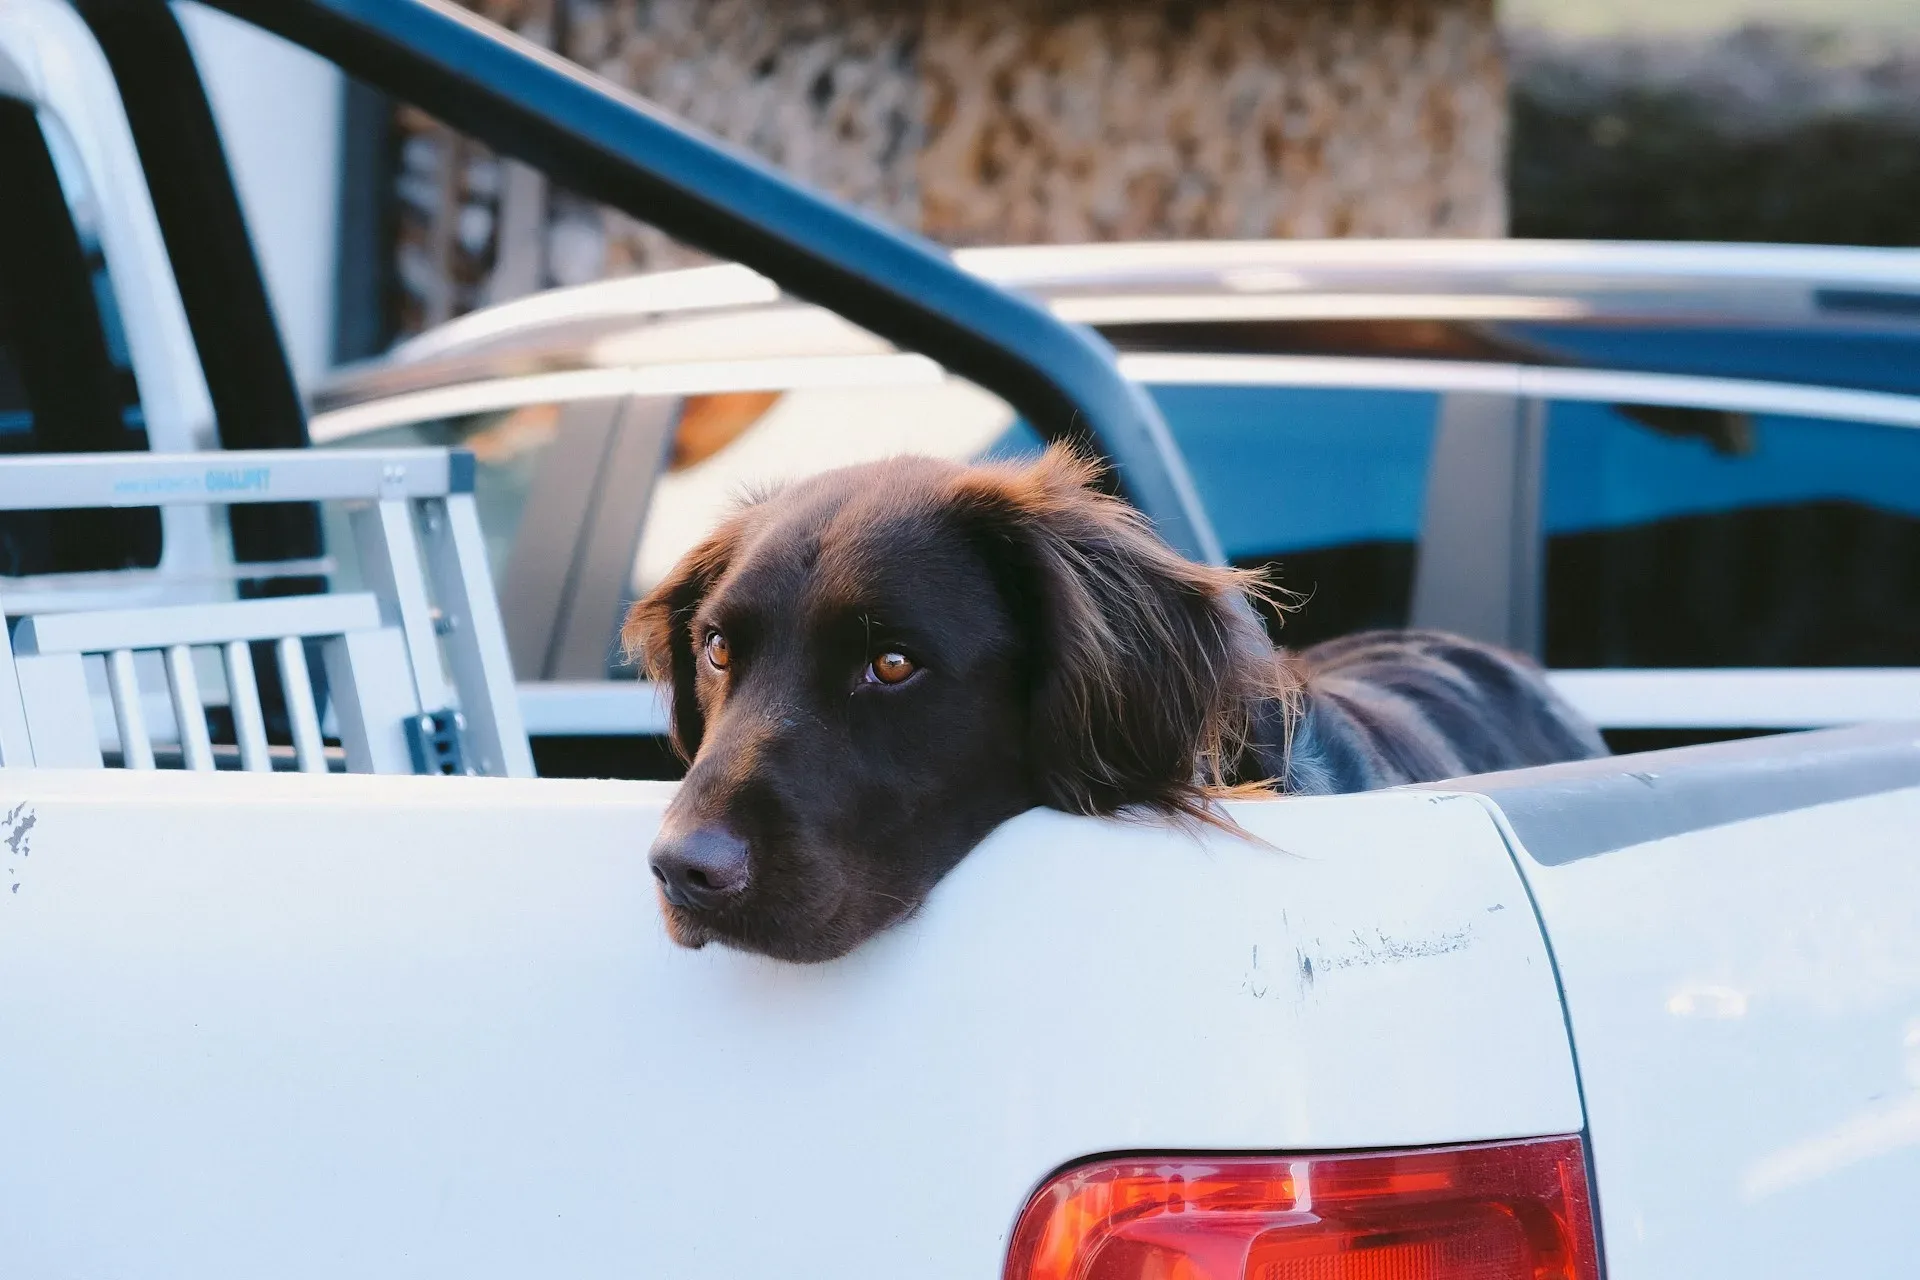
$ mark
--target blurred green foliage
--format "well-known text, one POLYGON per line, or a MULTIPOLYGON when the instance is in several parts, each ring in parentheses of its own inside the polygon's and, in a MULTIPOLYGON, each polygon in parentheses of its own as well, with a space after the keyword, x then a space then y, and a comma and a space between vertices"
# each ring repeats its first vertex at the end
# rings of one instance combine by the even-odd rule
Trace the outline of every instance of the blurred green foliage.
POLYGON ((1711 76, 1689 86, 1682 75, 1591 74, 1562 49, 1552 59, 1516 62, 1511 99, 1510 228, 1515 237, 1716 240, 1908 246, 1920 245, 1920 102, 1880 93, 1809 95, 1814 101, 1796 102, 1790 93, 1771 91, 1771 80, 1753 86, 1755 103, 1738 102, 1711 76))

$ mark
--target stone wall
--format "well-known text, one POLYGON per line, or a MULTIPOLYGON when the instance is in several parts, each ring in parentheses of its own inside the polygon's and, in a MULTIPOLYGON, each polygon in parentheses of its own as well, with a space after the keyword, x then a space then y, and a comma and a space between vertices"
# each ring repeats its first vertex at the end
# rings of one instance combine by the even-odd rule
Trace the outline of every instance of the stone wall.
POLYGON ((927 139, 917 162, 922 226, 938 238, 963 243, 1020 243, 1155 238, 1489 235, 1503 231, 1504 78, 1490 3, 1465 0, 1340 4, 1236 0, 1205 4, 1160 0, 1136 4, 992 3, 947 0, 930 11, 921 63, 927 139))
MULTIPOLYGON (((1504 233, 1505 77, 1492 0, 469 0, 483 12, 815 185, 952 245, 1200 237, 1495 235, 1504 233)), ((405 329, 529 288, 699 260, 696 254, 625 218, 532 183, 416 116, 403 116, 401 270, 405 329)))

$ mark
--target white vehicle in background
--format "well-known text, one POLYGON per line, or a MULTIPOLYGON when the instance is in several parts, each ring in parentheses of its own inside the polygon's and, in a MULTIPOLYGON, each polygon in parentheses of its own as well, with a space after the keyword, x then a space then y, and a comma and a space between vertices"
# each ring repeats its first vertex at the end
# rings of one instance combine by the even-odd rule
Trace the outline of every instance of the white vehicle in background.
POLYGON ((307 437, 191 59, 162 0, 0 0, 0 426, 0 520, 6 636, 0 677, 0 1274, 28 1276, 912 1276, 1063 1280, 1910 1275, 1920 1243, 1920 708, 1912 694, 1917 394, 1900 345, 1920 269, 1900 254, 1536 246, 1127 248, 945 260, 426 0, 220 0, 222 5, 666 230, 747 265, 545 296, 461 321, 332 388, 307 437), (908 922, 840 962, 804 968, 668 943, 643 858, 671 785, 531 776, 547 743, 644 739, 652 695, 607 664, 613 616, 738 480, 904 447, 971 455, 1069 437, 1113 460, 1123 491, 1188 555, 1280 562, 1324 592, 1289 635, 1380 621, 1437 622, 1535 649, 1616 729, 1708 732, 1852 724, 1364 795, 1232 803, 1261 844, 1035 811, 996 831, 908 922), (1103 326, 1119 357, 1060 316, 1103 326))
MULTIPOLYGON (((986 280, 1029 291, 1063 319, 1093 325, 1119 349, 1119 368, 1153 395, 1224 554, 1311 596, 1277 639, 1302 646, 1368 626, 1435 625, 1536 654, 1623 749, 1911 716, 1920 704, 1920 252, 1776 246, 1352 241, 1072 246, 960 251, 954 261, 986 280)), ((311 431, 321 447, 464 445, 479 455, 478 488, 518 673, 546 765, 599 772, 674 767, 666 754, 593 737, 660 731, 659 700, 642 687, 582 690, 576 682, 628 678, 615 638, 624 605, 656 582, 749 487, 905 450, 965 458, 1037 452, 1042 440, 1006 402, 820 308, 785 299, 767 278, 731 264, 556 290, 464 316, 327 381, 316 393, 311 431)))

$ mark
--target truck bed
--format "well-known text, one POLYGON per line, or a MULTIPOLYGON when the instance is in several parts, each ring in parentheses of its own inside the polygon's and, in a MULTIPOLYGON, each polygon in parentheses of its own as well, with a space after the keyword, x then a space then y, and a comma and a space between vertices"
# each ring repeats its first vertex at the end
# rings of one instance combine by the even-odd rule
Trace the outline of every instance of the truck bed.
POLYGON ((996 1276, 1013 1222, 1034 1186, 1066 1161, 1122 1150, 1327 1150, 1578 1132, 1583 1121, 1554 974, 1524 886, 1494 818, 1479 798, 1414 792, 1236 805, 1234 815, 1272 846, 1037 811, 1010 822, 962 865, 919 917, 837 964, 798 968, 716 949, 680 952, 663 937, 643 856, 670 788, 644 783, 9 771, 0 786, 18 846, 0 908, 0 1057, 7 1061, 0 1216, 11 1269, 22 1275, 367 1276, 996 1276))

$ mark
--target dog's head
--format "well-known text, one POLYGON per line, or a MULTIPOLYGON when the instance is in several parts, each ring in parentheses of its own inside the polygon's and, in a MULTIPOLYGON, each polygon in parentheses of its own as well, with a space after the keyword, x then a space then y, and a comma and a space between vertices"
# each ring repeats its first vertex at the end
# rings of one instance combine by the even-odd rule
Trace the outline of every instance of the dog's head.
POLYGON ((1093 468, 1060 450, 1031 465, 964 466, 910 457, 823 474, 742 507, 630 612, 624 636, 654 678, 671 685, 673 742, 692 763, 650 855, 670 933, 685 946, 717 941, 785 959, 810 962, 839 956, 912 911, 974 844, 1005 819, 1036 804, 1091 815, 1132 809, 1204 819, 1209 791, 1233 767, 1255 705, 1277 691, 1278 667, 1263 630, 1243 600, 1248 578, 1180 559, 1123 502, 1092 490, 1093 468))

